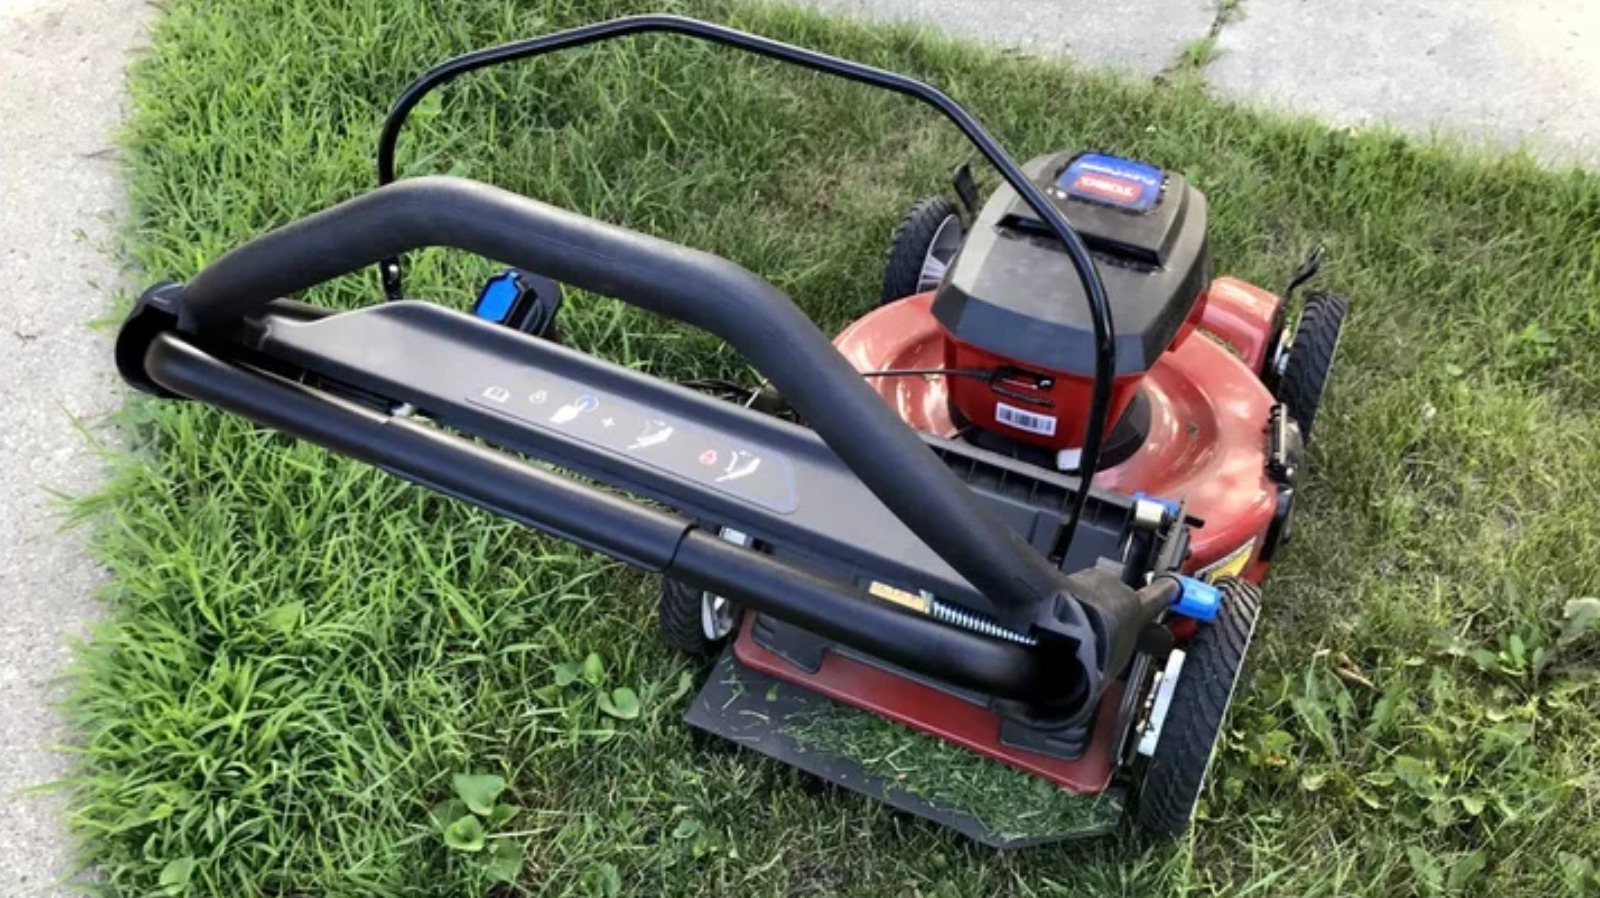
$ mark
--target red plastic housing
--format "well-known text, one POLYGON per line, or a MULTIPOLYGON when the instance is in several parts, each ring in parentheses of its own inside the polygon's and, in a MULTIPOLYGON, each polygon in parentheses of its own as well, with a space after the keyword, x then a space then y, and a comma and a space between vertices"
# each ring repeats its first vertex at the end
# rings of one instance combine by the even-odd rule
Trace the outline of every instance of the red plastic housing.
MULTIPOLYGON (((1015 370, 1015 375, 990 381, 972 377, 951 378, 947 386, 949 404, 964 422, 1020 442, 1058 450, 1078 449, 1084 445, 1094 381, 1092 375, 1033 369, 978 346, 960 341, 941 328, 944 367, 965 370, 1015 370)), ((1106 423, 1106 433, 1118 421, 1147 375, 1145 371, 1118 376, 1113 382, 1106 423)), ((1209 297, 1202 292, 1167 348, 1169 353, 1183 344, 1202 321, 1209 297)), ((848 335, 855 334, 873 315, 866 316, 840 335, 835 342, 842 347, 848 335)))
MULTIPOLYGON (((1126 494, 1141 492, 1161 498, 1186 500, 1189 513, 1205 523, 1192 531, 1189 570, 1200 570, 1222 559, 1266 529, 1276 509, 1277 486, 1267 474, 1265 429, 1274 398, 1260 379, 1261 358, 1268 343, 1277 297, 1243 282, 1225 278, 1214 281, 1200 304, 1196 339, 1181 339, 1131 388, 1144 390, 1151 409, 1149 433, 1131 457, 1095 475, 1094 485, 1126 494)), ((882 307, 853 323, 836 337, 835 344, 858 371, 942 367, 950 339, 930 313, 931 294, 920 294, 882 307)), ((870 382, 911 428, 952 437, 958 428, 949 408, 951 392, 969 378, 907 376, 874 378, 870 382)))
MULTIPOLYGON (((965 422, 987 431, 998 432, 1013 440, 1059 450, 1082 447, 1089 417, 1085 414, 1093 386, 1093 378, 1045 371, 1019 371, 1015 377, 1004 377, 991 381, 970 377, 950 378, 947 402, 965 422)), ((943 365, 948 368, 986 371, 1013 365, 1012 361, 972 345, 946 338, 943 365)), ((1136 393, 1143 373, 1115 378, 1108 410, 1108 421, 1116 422, 1136 393)))

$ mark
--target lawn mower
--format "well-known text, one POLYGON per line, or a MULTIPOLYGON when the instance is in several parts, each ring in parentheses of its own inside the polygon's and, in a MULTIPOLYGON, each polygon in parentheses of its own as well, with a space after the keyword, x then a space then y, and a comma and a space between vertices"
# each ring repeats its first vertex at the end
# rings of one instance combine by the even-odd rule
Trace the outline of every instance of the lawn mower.
POLYGON ((1306 450, 1348 305, 1340 296, 1309 292, 1292 316, 1293 293, 1317 268, 1313 255, 1281 296, 1210 272, 1206 198, 1178 172, 1100 152, 1055 152, 1019 166, 963 108, 928 84, 900 75, 689 18, 639 15, 485 49, 431 68, 399 97, 380 132, 378 188, 244 243, 181 284, 162 282, 144 292, 118 334, 115 356, 123 378, 148 393, 210 404, 660 576, 659 625, 669 644, 705 658, 709 671, 687 714, 690 724, 991 844, 1011 847, 1081 832, 1020 835, 805 736, 804 722, 830 708, 887 720, 1110 810, 1080 829, 1101 829, 1129 816, 1143 829, 1173 835, 1189 827, 1258 616, 1260 582, 1290 536, 1306 450), (953 180, 953 194, 918 201, 893 235, 879 304, 830 341, 777 287, 726 260, 454 176, 395 179, 395 145, 408 114, 428 92, 469 71, 644 32, 672 32, 903 94, 934 107, 965 135, 1002 181, 982 202, 965 165, 953 180), (607 296, 706 330, 735 348, 766 381, 730 396, 630 370, 565 346, 555 333, 563 285, 607 296), (458 248, 510 267, 484 285, 470 314, 404 298, 402 254, 427 246, 458 248), (388 301, 337 313, 287 297, 372 265, 388 301))

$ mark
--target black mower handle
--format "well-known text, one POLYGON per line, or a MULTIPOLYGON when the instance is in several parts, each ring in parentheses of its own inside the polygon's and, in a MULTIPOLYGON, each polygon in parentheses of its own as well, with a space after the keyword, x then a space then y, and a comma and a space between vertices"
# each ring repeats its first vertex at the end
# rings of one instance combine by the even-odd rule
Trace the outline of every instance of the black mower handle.
POLYGON ((861 378, 808 317, 780 289, 728 260, 598 221, 491 186, 459 178, 434 176, 410 179, 383 187, 260 236, 220 257, 181 289, 176 306, 179 330, 200 335, 227 330, 273 301, 403 252, 434 246, 452 247, 547 276, 701 328, 725 340, 768 378, 848 467, 916 535, 1006 613, 1008 625, 1027 631, 1042 608, 1059 608, 1069 631, 1078 630, 1080 660, 1094 670, 1096 645, 1080 603, 1054 601, 1067 593, 1065 576, 987 510, 861 378))
MULTIPOLYGON (((1050 229, 1072 261, 1090 307, 1094 353, 1094 383, 1079 467, 1083 485, 1074 497, 1056 554, 1065 558, 1088 498, 1091 476, 1098 468, 1116 365, 1114 327, 1104 286, 1087 247, 1065 217, 983 127, 965 109, 941 91, 911 77, 708 22, 680 16, 654 14, 624 17, 470 52, 434 66, 408 86, 394 104, 384 122, 377 150, 378 182, 383 186, 395 180, 395 147, 401 130, 412 109, 431 91, 461 75, 480 69, 642 33, 671 33, 691 37, 908 96, 929 105, 953 123, 1050 229)), ((382 259, 380 277, 391 300, 401 298, 401 270, 398 254, 382 259)))
POLYGON ((143 365, 155 385, 388 471, 406 480, 643 569, 657 571, 717 594, 733 596, 752 610, 773 615, 886 660, 960 686, 1023 701, 1060 702, 1075 672, 1024 646, 953 627, 891 603, 862 600, 858 593, 765 553, 745 549, 668 512, 590 486, 410 418, 381 413, 217 357, 177 334, 164 332, 143 343, 143 365))

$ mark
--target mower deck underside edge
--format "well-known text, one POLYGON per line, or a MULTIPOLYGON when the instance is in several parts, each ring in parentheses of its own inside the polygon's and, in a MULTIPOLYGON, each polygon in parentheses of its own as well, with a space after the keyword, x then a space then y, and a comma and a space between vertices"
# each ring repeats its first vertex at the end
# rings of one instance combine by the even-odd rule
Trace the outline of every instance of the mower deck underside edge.
POLYGON ((867 769, 860 761, 803 741, 799 735, 807 723, 826 713, 866 713, 740 664, 727 649, 718 658, 684 718, 692 726, 768 756, 826 781, 950 828, 981 843, 997 848, 1017 849, 1099 834, 1116 826, 1116 816, 1103 825, 1056 834, 1016 838, 997 833, 976 816, 946 803, 929 799, 867 769))

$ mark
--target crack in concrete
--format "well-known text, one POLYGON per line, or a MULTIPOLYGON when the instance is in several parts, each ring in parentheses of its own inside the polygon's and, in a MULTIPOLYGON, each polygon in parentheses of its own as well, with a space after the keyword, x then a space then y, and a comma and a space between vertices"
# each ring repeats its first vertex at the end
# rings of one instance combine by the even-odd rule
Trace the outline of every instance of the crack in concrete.
POLYGON ((1158 84, 1166 84, 1181 76, 1202 77, 1205 69, 1219 56, 1218 42, 1225 27, 1243 17, 1244 0, 1218 0, 1214 16, 1205 34, 1182 45, 1179 49, 1177 57, 1154 76, 1153 81, 1158 84))

